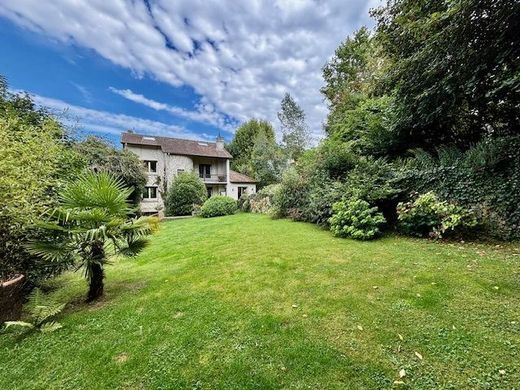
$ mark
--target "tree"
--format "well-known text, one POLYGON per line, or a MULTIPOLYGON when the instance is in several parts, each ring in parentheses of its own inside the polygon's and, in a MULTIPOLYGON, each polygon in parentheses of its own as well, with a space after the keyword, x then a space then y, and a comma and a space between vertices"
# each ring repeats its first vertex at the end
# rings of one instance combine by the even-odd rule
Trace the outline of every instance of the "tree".
POLYGON ((100 171, 106 171, 121 179, 125 186, 133 189, 131 196, 131 203, 136 206, 140 203, 146 182, 147 176, 142 163, 136 154, 127 150, 117 150, 109 143, 97 137, 91 136, 83 141, 75 145, 75 149, 84 160, 87 167, 93 170, 100 171))
POLYGON ((288 155, 295 160, 300 156, 308 145, 310 137, 308 127, 305 121, 305 113, 288 92, 287 92, 281 102, 281 110, 277 113, 281 124, 282 136, 282 142, 287 151, 288 155))
POLYGON ((377 81, 382 75, 387 64, 381 49, 377 44, 366 27, 361 27, 352 37, 348 37, 336 50, 331 60, 324 65, 322 74, 325 81, 325 86, 321 88, 321 91, 327 99, 331 107, 343 107, 343 109, 354 109, 359 100, 373 95, 377 85, 377 81))
POLYGON ((231 143, 227 147, 231 154, 233 155, 232 168, 242 172, 240 167, 249 162, 254 145, 254 141, 259 135, 263 134, 268 141, 275 142, 275 134, 272 125, 267 121, 254 119, 250 119, 249 121, 243 123, 237 130, 231 143))
POLYGON ((105 172, 87 172, 66 186, 60 195, 60 205, 51 213, 48 221, 40 223, 39 226, 47 232, 45 238, 31 242, 28 246, 29 252, 50 262, 63 262, 71 264, 77 263, 79 268, 84 268, 89 287, 87 298, 88 302, 98 299, 104 292, 104 265, 109 261, 109 253, 133 256, 145 247, 148 242, 146 236, 154 232, 158 227, 158 220, 153 217, 128 218, 134 211, 127 200, 133 190, 124 186, 123 181, 105 172))
POLYGON ((205 185, 201 179, 195 174, 187 172, 178 173, 175 177, 166 195, 166 215, 170 216, 191 215, 194 209, 194 205, 202 205, 207 198, 207 190, 205 185))
POLYGON ((32 227, 35 220, 48 208, 56 205, 56 194, 67 179, 77 174, 84 166, 73 151, 65 130, 59 122, 43 110, 37 109, 28 95, 8 93, 7 84, 0 76, 0 279, 6 279, 17 274, 24 274, 29 282, 33 284, 62 270, 59 265, 51 265, 40 261, 29 254, 24 246, 25 242, 39 236, 40 232, 32 227))
POLYGON ((267 139, 264 134, 259 134, 255 140, 249 163, 245 173, 255 178, 258 182, 259 189, 268 185, 280 182, 283 173, 288 167, 288 157, 284 150, 271 140, 267 139))
POLYGON ((390 65, 382 86, 395 97, 395 130, 405 148, 420 147, 433 151, 440 145, 453 144, 465 149, 485 137, 494 137, 517 133, 520 129, 520 45, 518 39, 520 28, 520 4, 515 0, 394 0, 373 12, 377 22, 376 37, 384 49, 390 65))

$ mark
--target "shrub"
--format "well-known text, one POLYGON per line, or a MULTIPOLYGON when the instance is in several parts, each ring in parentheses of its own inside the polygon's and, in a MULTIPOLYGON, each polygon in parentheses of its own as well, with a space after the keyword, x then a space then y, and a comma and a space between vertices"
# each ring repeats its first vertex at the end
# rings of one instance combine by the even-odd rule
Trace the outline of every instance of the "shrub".
POLYGON ((250 212, 251 210, 251 205, 250 201, 251 197, 255 194, 250 195, 246 194, 243 194, 238 201, 238 207, 240 211, 246 212, 250 212))
POLYGON ((255 194, 250 196, 249 200, 250 204, 250 211, 254 213, 271 214, 272 210, 273 199, 276 193, 276 192, 280 190, 280 184, 273 184, 263 188, 255 194))
POLYGON ((273 194, 272 203, 271 215, 276 218, 290 217, 295 220, 302 220, 304 215, 303 210, 307 201, 309 186, 307 181, 294 169, 289 169, 283 176, 283 178, 277 191, 273 194))
POLYGON ((166 215, 170 216, 189 215, 194 211, 194 206, 203 204, 207 197, 207 191, 205 186, 201 179, 193 173, 183 172, 177 175, 173 181, 171 186, 167 193, 165 207, 166 205, 166 215))
POLYGON ((66 131, 62 125, 43 111, 37 109, 28 96, 7 94, 7 87, 0 76, 0 281, 8 279, 15 275, 22 274, 26 275, 29 284, 38 284, 44 279, 55 275, 66 269, 67 265, 38 259, 28 253, 24 245, 30 240, 42 237, 44 233, 34 227, 34 223, 50 207, 55 205, 58 198, 57 194, 68 178, 73 177, 83 168, 81 161, 71 148, 66 131))
POLYGON ((234 214, 237 210, 237 202, 230 197, 217 195, 219 196, 214 196, 205 201, 200 211, 200 215, 205 218, 221 216, 234 214))
POLYGON ((443 235, 457 233, 473 228, 477 225, 477 220, 474 213, 460 206, 444 201, 440 201, 434 192, 430 192, 421 195, 412 201, 398 204, 398 226, 401 231, 406 234, 419 236, 423 237, 428 236, 441 239, 443 235))
POLYGON ((409 161, 402 171, 401 187, 421 193, 433 191, 442 199, 475 211, 485 233, 489 236, 501 239, 520 239, 520 191, 516 190, 520 187, 520 135, 493 139, 487 139, 478 143, 473 147, 465 151, 461 151, 454 148, 439 148, 435 154, 430 154, 423 151, 415 151, 415 157, 409 161))
POLYGON ((335 236, 344 237, 348 237, 360 240, 367 240, 372 239, 378 236, 380 232, 379 227, 385 223, 385 219, 381 213, 377 211, 377 207, 370 207, 369 203, 360 199, 352 199, 338 202, 333 205, 333 215, 330 219, 331 230, 335 236))
POLYGON ((332 205, 341 200, 345 190, 345 185, 340 182, 334 181, 320 175, 313 180, 310 185, 307 201, 303 208, 303 217, 305 221, 318 224, 320 226, 325 227, 329 227, 329 220, 332 215, 332 205))

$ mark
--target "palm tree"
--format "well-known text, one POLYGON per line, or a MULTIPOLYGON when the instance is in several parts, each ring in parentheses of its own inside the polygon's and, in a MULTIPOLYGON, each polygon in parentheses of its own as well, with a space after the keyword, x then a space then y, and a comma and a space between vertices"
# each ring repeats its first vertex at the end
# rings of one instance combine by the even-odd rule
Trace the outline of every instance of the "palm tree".
POLYGON ((76 265, 78 269, 83 268, 89 284, 87 302, 93 301, 103 295, 104 283, 104 265, 109 261, 109 255, 119 255, 134 256, 145 247, 148 241, 145 237, 158 229, 158 219, 154 217, 130 218, 135 211, 131 208, 128 199, 133 190, 125 187, 121 181, 104 172, 99 173, 87 172, 65 187, 60 197, 60 206, 50 214, 47 221, 37 224, 48 233, 45 240, 28 244, 29 251, 47 261, 61 261, 76 265))

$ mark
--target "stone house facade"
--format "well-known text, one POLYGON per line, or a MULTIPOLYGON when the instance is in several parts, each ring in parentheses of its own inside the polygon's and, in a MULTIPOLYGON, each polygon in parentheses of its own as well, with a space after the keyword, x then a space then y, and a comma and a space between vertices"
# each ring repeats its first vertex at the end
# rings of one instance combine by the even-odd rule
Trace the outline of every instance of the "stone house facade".
POLYGON ((217 137, 216 142, 196 141, 176 138, 142 135, 129 131, 122 134, 121 142, 124 148, 136 154, 144 164, 148 174, 145 190, 141 204, 141 211, 145 214, 156 214, 163 215, 164 205, 163 196, 177 174, 181 172, 192 172, 198 175, 206 186, 209 196, 217 195, 225 195, 237 200, 244 194, 256 194, 256 181, 250 177, 231 170, 230 165, 231 155, 225 148, 223 138, 217 137))

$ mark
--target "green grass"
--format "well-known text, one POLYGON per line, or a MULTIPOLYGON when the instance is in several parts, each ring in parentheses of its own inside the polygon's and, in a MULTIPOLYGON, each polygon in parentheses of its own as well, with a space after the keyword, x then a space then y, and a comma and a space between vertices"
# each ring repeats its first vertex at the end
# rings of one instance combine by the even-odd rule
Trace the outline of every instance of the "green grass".
POLYGON ((518 245, 446 244, 395 237, 366 242, 337 239, 314 226, 249 214, 210 219, 185 219, 163 223, 151 246, 136 259, 124 259, 107 268, 106 297, 94 306, 81 303, 87 287, 80 274, 67 274, 55 281, 54 299, 70 303, 59 319, 64 328, 54 333, 23 335, 11 332, 0 335, 0 389, 42 389, 299 388, 494 388, 513 388, 520 383, 520 282, 518 245), (394 385, 400 369, 406 370, 405 384, 394 385))

